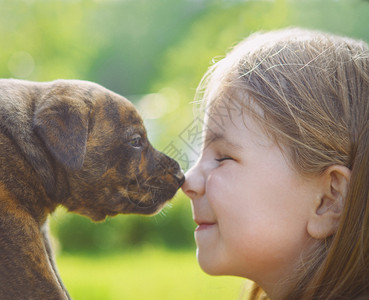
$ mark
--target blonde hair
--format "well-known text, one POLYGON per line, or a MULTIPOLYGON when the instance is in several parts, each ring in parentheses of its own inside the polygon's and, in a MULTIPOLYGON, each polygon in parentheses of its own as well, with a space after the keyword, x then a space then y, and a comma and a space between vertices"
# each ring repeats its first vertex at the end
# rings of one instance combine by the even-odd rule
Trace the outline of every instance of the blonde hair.
MULTIPOLYGON (((369 107, 369 48, 364 42, 315 31, 293 28, 265 33, 254 34, 240 43, 223 59, 211 67, 200 84, 198 94, 213 111, 218 103, 242 103, 242 109, 253 114, 267 132, 279 143, 287 149, 289 160, 298 171, 305 174, 320 174, 328 167, 335 164, 346 166, 352 172, 348 194, 338 230, 335 235, 322 241, 313 254, 298 271, 296 284, 284 299, 358 299, 369 295, 369 107)), ((250 299, 261 299, 261 289, 255 286, 250 299)))

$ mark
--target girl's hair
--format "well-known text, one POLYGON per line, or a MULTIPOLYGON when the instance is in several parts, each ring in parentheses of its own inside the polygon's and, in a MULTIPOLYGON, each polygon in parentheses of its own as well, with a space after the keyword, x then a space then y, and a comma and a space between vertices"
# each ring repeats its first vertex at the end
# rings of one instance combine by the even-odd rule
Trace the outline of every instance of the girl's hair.
MULTIPOLYGON (((294 276, 295 287, 287 293, 286 299, 369 299, 369 116, 369 48, 364 42, 319 32, 293 28, 265 33, 257 33, 238 44, 227 56, 211 67, 200 84, 197 94, 213 112, 222 105, 228 104, 228 112, 234 112, 236 107, 252 114, 271 137, 286 150, 288 159, 297 170, 306 175, 322 174, 329 166, 336 164, 345 166, 352 171, 348 193, 338 229, 334 236, 321 241, 312 254, 307 257, 294 276)), ((261 299, 261 289, 255 286, 250 299, 261 299)))

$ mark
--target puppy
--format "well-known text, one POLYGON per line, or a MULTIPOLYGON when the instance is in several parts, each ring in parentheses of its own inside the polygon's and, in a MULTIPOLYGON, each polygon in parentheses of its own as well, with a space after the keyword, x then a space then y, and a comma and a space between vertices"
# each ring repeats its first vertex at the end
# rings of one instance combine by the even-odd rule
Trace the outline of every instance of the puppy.
POLYGON ((0 299, 70 299, 59 277, 54 263, 47 235, 47 216, 61 204, 69 210, 98 221, 117 214, 153 214, 161 209, 175 194, 184 181, 184 176, 177 162, 156 150, 150 144, 141 118, 132 104, 125 98, 91 82, 61 80, 45 83, 0 79, 0 295, 0 299))

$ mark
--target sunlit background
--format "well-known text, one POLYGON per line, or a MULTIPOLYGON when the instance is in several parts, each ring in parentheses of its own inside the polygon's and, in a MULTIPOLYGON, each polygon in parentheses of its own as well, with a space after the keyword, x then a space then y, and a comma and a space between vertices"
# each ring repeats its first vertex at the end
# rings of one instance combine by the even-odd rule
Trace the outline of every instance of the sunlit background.
MULTIPOLYGON (((221 58, 230 47, 254 31, 274 29, 289 26, 299 26, 347 35, 369 41, 369 0, 277 0, 273 1, 203 0, 0 0, 0 76, 4 78, 15 78, 39 81, 51 81, 59 78, 88 80, 96 82, 130 99, 140 111, 145 121, 153 145, 179 161, 184 170, 188 169, 198 157, 198 136, 194 132, 201 121, 193 117, 193 100, 197 84, 213 60, 221 58)), ((96 224, 84 217, 66 213, 64 209, 58 209, 50 220, 59 269, 64 282, 75 300, 112 299, 221 299, 238 299, 248 286, 243 279, 228 277, 211 277, 203 273, 197 265, 193 237, 194 226, 189 202, 180 191, 171 204, 155 217, 129 216, 120 216, 108 219, 103 223, 96 224)))

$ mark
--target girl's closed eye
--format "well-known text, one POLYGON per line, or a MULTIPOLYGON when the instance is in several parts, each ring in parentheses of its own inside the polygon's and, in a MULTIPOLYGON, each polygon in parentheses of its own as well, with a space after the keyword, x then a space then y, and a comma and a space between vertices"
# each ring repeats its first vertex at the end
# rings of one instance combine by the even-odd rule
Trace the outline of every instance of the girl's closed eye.
POLYGON ((227 160, 235 160, 233 158, 226 156, 220 158, 216 158, 214 159, 218 162, 221 162, 227 160))

